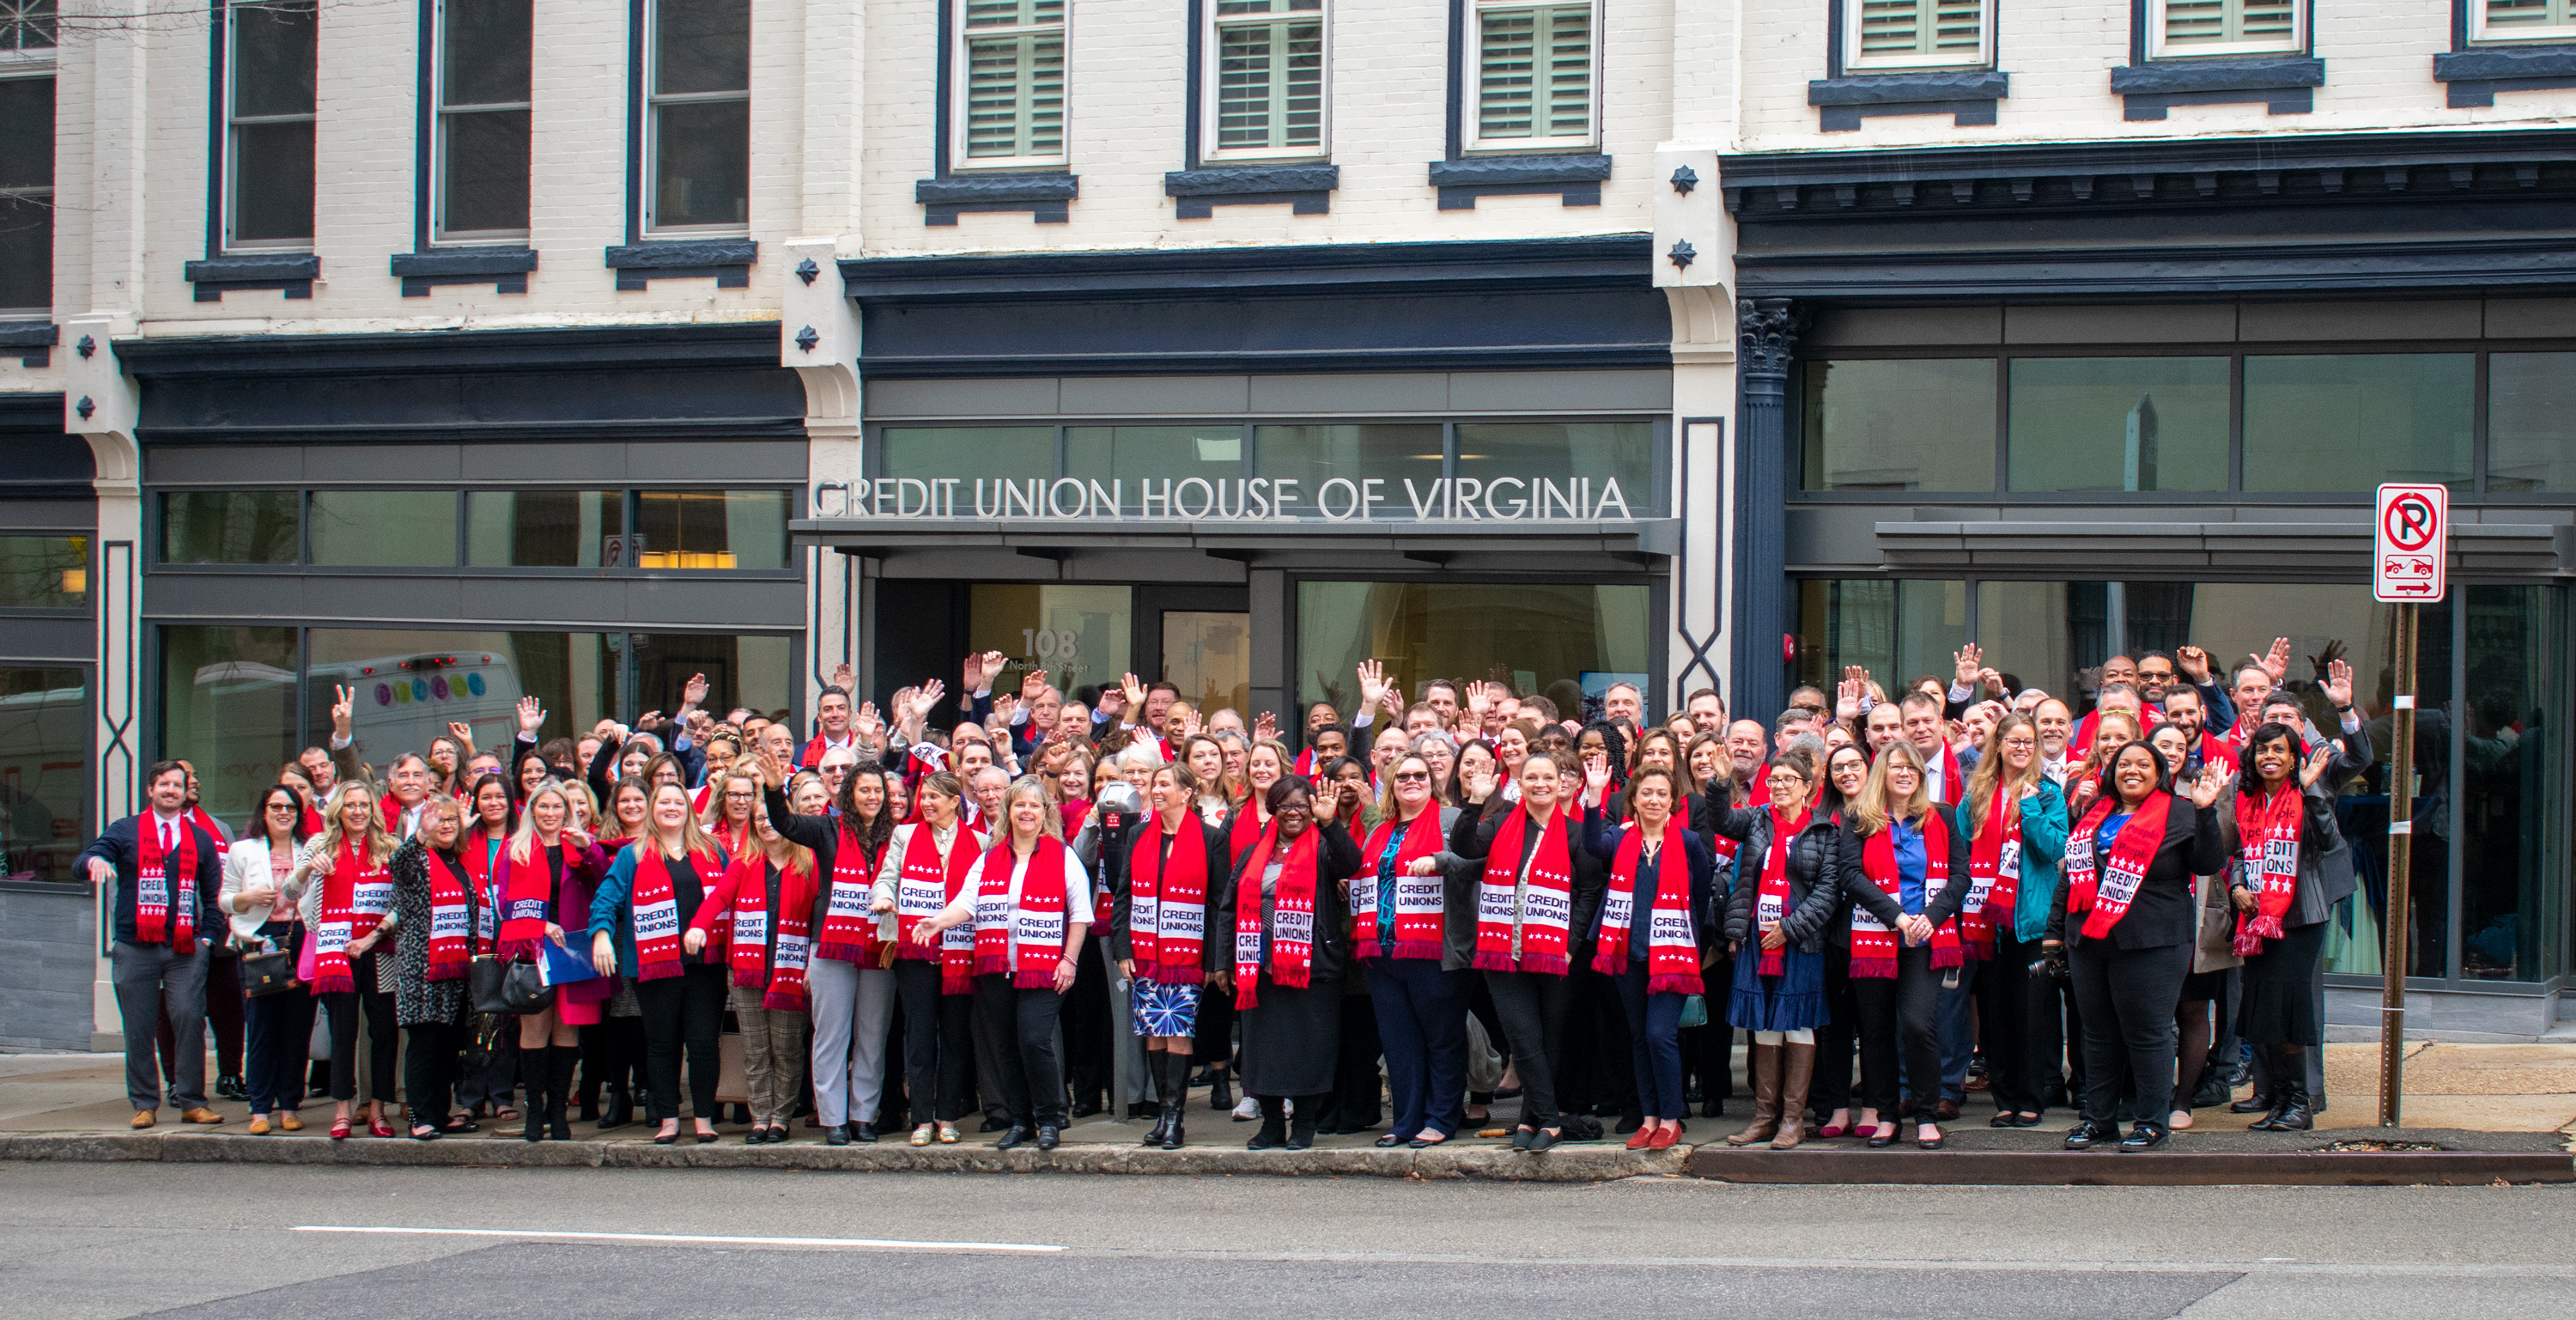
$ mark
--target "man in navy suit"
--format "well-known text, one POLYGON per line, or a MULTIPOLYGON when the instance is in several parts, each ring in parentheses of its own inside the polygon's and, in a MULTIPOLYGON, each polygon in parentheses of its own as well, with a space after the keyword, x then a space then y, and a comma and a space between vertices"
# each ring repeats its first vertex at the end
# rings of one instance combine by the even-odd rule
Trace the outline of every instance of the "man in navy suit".
POLYGON ((125 1040, 127 1082, 135 1129, 152 1127, 161 1098, 156 1042, 165 1017, 174 1039, 172 1100, 191 1124, 218 1124, 225 1120, 205 1104, 203 1036, 210 943, 227 938, 230 931, 217 903, 223 869, 216 839, 192 822, 187 814, 188 768, 179 760, 154 763, 147 775, 148 812, 113 822, 75 860, 95 884, 112 887, 112 974, 125 1040))

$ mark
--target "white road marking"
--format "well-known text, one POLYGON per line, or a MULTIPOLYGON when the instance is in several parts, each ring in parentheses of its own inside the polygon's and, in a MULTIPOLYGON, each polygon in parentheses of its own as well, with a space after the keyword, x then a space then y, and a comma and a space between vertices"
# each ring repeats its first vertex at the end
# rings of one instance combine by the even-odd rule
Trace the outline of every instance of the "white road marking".
POLYGON ((300 1225, 290 1231, 326 1233, 457 1236, 652 1243, 714 1244, 748 1246, 857 1248, 924 1251, 1053 1254, 1067 1249, 1061 1245, 834 1238, 697 1235, 506 1229, 480 1229, 428 1227, 300 1225))

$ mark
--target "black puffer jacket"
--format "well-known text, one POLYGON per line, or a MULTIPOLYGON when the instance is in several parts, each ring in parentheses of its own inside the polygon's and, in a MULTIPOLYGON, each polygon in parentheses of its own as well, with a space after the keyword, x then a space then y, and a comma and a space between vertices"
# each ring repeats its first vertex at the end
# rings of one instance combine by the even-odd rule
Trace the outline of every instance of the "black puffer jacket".
MULTIPOLYGON (((1806 954, 1820 954, 1843 897, 1843 833, 1832 816, 1815 811, 1789 845, 1786 867, 1790 890, 1789 910, 1781 925, 1794 947, 1806 954)), ((1774 826, 1770 809, 1722 807, 1710 813, 1709 822, 1714 833, 1738 841, 1737 860, 1726 868, 1727 891, 1723 936, 1729 943, 1749 945, 1759 940, 1759 931, 1754 920, 1762 868, 1773 843, 1774 826)))

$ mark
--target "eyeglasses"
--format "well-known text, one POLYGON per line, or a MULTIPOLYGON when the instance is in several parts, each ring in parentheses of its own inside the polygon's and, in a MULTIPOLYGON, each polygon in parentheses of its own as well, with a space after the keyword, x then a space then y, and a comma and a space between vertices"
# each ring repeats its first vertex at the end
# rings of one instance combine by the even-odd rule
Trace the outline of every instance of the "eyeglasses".
POLYGON ((1768 782, 1772 784, 1783 784, 1802 785, 1808 782, 1804 776, 1796 773, 1782 771, 1774 769, 1768 777, 1768 782))
POLYGON ((292 813, 300 811, 299 804, 287 802, 270 802, 266 809, 270 812, 278 812, 282 811, 292 813))
POLYGON ((1391 777, 1397 782, 1427 782, 1430 778, 1430 774, 1426 771, 1413 772, 1397 771, 1391 777))
POLYGON ((2149 670, 2141 669, 2137 676, 2143 680, 2170 680, 2176 676, 2176 671, 2168 669, 2162 670, 2149 670))

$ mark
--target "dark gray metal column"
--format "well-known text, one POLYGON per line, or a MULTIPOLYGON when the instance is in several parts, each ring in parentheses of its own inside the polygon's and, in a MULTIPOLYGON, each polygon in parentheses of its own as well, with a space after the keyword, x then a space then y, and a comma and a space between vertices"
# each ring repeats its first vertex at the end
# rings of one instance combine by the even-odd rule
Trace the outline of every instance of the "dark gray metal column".
POLYGON ((1795 337, 1804 326, 1805 312, 1788 299, 1743 299, 1738 301, 1738 375, 1741 398, 1737 430, 1734 551, 1736 609, 1731 620, 1733 689, 1725 693, 1731 716, 1768 722, 1783 710, 1787 688, 1783 644, 1790 623, 1785 576, 1785 499, 1788 487, 1785 388, 1795 337))

